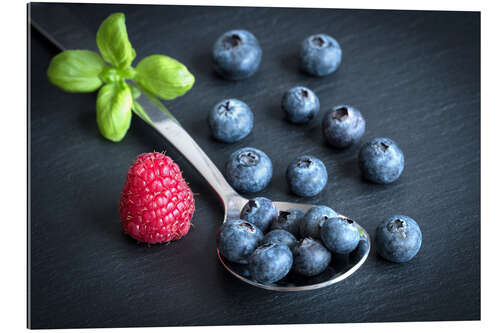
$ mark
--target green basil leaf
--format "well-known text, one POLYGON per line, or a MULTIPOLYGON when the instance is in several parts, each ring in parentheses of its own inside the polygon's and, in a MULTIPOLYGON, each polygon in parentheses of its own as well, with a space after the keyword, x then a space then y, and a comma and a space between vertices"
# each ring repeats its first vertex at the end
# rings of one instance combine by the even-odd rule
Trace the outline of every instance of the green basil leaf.
POLYGON ((131 92, 128 86, 123 82, 105 84, 99 91, 97 99, 97 122, 99 130, 104 137, 115 142, 122 140, 129 128, 131 120, 131 107, 133 102, 131 92))
POLYGON ((97 44, 103 58, 111 64, 119 68, 124 68, 130 66, 136 55, 135 51, 132 47, 129 41, 125 23, 125 17, 123 13, 114 13, 103 21, 97 33, 97 44))
POLYGON ((106 64, 96 52, 85 50, 68 50, 60 53, 52 59, 47 71, 47 75, 50 82, 65 91, 72 92, 92 92, 98 89, 102 84, 99 74, 105 69, 106 64))
POLYGON ((194 77, 183 64, 172 58, 162 55, 151 55, 141 60, 136 67, 136 75, 135 79, 140 86, 145 90, 162 99, 171 100, 186 93, 193 86, 195 79, 194 77))

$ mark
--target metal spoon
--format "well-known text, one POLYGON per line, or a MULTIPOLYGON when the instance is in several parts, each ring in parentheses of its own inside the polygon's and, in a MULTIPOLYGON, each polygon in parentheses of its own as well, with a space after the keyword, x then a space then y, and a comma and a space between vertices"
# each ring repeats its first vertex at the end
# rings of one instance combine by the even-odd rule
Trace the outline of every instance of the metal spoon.
MULTIPOLYGON (((225 211, 223 223, 240 217, 240 212, 248 200, 240 195, 231 187, 218 169, 193 139, 181 126, 178 122, 166 109, 162 104, 143 91, 141 95, 137 100, 149 118, 147 122, 174 146, 197 170, 211 186, 221 199, 225 211)), ((243 281, 254 286, 266 289, 280 291, 296 291, 317 289, 328 286, 343 280, 355 272, 367 259, 370 249, 370 239, 368 233, 358 223, 354 222, 360 233, 361 239, 357 249, 348 255, 334 255, 331 264, 326 271, 317 276, 308 278, 290 273, 282 280, 274 284, 266 285, 257 282, 251 278, 245 265, 237 264, 225 260, 217 250, 218 257, 223 266, 232 274, 243 281)), ((279 212, 295 208, 306 210, 314 206, 304 204, 285 202, 274 202, 279 212)))

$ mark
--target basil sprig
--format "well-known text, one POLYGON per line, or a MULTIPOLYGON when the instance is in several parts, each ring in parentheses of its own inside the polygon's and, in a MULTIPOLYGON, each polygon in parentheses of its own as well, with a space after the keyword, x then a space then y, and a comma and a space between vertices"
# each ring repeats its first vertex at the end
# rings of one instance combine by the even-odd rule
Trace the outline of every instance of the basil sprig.
MULTIPOLYGON (((122 140, 129 128, 133 112, 143 120, 150 122, 149 118, 141 106, 136 100, 140 96, 140 92, 134 84, 136 84, 149 95, 163 99, 170 100, 183 95, 193 86, 195 78, 183 64, 172 58, 162 55, 153 55, 146 57, 139 62, 135 69, 131 66, 137 54, 129 41, 125 23, 125 17, 123 13, 114 13, 103 21, 97 33, 97 45, 101 55, 89 50, 66 50, 55 56, 50 63, 47 73, 50 82, 65 91, 70 92, 92 92, 99 89, 96 106, 97 112, 97 123, 100 133, 109 140, 117 142, 122 140)), ((163 107, 164 112, 169 112, 163 107)))

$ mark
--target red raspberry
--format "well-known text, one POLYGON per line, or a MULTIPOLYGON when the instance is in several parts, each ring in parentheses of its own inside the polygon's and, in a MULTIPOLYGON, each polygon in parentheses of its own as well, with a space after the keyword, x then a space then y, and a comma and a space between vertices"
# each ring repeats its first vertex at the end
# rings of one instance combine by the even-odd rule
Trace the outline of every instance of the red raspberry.
POLYGON ((124 232, 140 242, 155 243, 167 242, 181 238, 188 233, 190 226, 190 220, 194 214, 195 204, 192 192, 182 176, 179 166, 169 157, 163 154, 154 152, 140 155, 129 169, 124 187, 121 195, 119 212, 124 232))

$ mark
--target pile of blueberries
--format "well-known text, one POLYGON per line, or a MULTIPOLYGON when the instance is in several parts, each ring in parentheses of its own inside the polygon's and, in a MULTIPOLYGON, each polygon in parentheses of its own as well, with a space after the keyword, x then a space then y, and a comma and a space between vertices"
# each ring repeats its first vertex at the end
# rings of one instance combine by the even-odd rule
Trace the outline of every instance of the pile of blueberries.
MULTIPOLYGON (((243 209, 239 220, 228 221, 222 225, 217 237, 220 252, 228 260, 242 264, 248 264, 252 277, 260 283, 272 283, 281 279, 291 270, 306 276, 313 276, 321 273, 330 263, 332 253, 346 254, 354 250, 358 244, 360 235, 352 220, 339 215, 329 207, 317 206, 306 212, 301 210, 278 212, 271 201, 266 198, 258 197, 249 201, 243 209)), ((262 50, 256 37, 246 30, 233 30, 225 33, 217 39, 213 48, 212 58, 215 70, 223 77, 230 80, 246 79, 257 71, 262 57, 262 50)), ((420 250, 422 236, 418 224, 408 216, 396 215, 388 218, 377 227, 375 244, 380 255, 389 261, 404 262, 411 260, 420 250)), ((238 192, 253 193, 263 190, 271 180, 273 169, 271 160, 264 152, 256 148, 246 147, 233 152, 225 166, 225 178, 238 192)), ((369 140, 360 148, 358 162, 364 178, 377 184, 388 184, 397 180, 404 170, 404 156, 402 151, 392 139, 382 137, 369 140)), ((244 101, 230 98, 217 103, 210 111, 208 119, 212 134, 216 140, 227 143, 234 143, 248 136, 253 129, 254 114, 244 101)), ((346 148, 359 141, 365 132, 366 122, 360 111, 349 105, 340 105, 332 108, 325 114, 322 123, 322 133, 328 144, 336 148, 346 148)), ((312 76, 323 76, 333 73, 341 63, 342 51, 338 42, 327 34, 315 34, 302 41, 300 52, 300 68, 312 76)), ((291 160, 286 172, 286 179, 291 191, 298 196, 309 197, 315 196, 323 190, 328 180, 327 170, 323 162, 314 156, 304 155, 291 160)), ((281 106, 288 121, 297 124, 304 124, 315 118, 320 109, 320 101, 314 92, 306 87, 298 86, 292 88, 283 95, 281 106)))
POLYGON ((228 260, 241 264, 248 264, 248 268, 252 278, 260 283, 267 284, 273 283, 282 279, 292 270, 297 273, 308 277, 315 276, 325 271, 332 259, 332 253, 347 254, 356 249, 360 240, 360 233, 352 220, 339 215, 331 208, 324 206, 316 206, 306 211, 300 209, 278 212, 272 201, 263 197, 258 197, 248 201, 242 210, 240 220, 231 220, 223 224, 217 235, 218 248, 221 254, 228 260))

